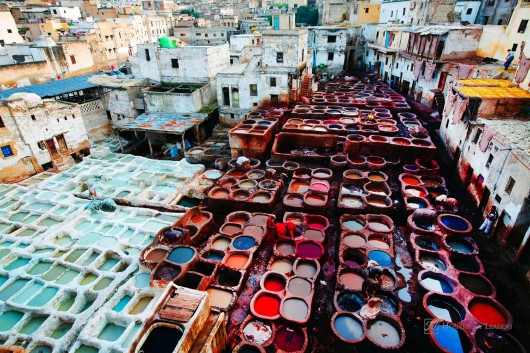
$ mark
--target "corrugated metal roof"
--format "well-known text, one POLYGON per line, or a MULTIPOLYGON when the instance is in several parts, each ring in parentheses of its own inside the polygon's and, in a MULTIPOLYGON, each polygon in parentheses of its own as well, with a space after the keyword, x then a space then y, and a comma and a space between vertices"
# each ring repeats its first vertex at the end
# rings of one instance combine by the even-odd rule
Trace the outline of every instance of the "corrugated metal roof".
POLYGON ((204 122, 209 116, 205 114, 195 113, 188 113, 184 114, 178 113, 144 113, 134 119, 128 120, 130 119, 117 121, 114 127, 121 130, 142 130, 163 133, 171 133, 182 134, 191 128, 204 122))
POLYGON ((0 100, 6 99, 14 93, 24 92, 37 94, 42 98, 47 98, 71 92, 95 87, 99 87, 99 85, 91 83, 87 80, 94 75, 85 75, 76 77, 58 80, 45 83, 11 89, 3 90, 0 93, 0 100))

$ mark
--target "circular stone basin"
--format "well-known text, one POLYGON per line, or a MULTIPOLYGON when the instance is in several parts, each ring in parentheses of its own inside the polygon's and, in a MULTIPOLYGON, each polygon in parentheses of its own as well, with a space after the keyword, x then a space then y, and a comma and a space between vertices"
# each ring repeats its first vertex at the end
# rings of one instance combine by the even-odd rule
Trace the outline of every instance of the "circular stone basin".
POLYGON ((441 274, 433 272, 426 272, 421 275, 420 285, 425 289, 432 292, 443 293, 449 294, 454 292, 454 286, 451 280, 447 277, 441 274))
POLYGON ((291 272, 293 268, 293 264, 288 260, 284 259, 274 261, 271 265, 271 270, 279 273, 286 274, 291 272))
POLYGON ((368 239, 368 243, 367 243, 369 247, 373 248, 386 250, 390 248, 389 241, 383 237, 379 236, 370 236, 368 239))
POLYGON ((293 180, 290 185, 291 190, 295 192, 302 193, 303 193, 309 190, 309 183, 297 180, 293 180))
POLYGON ((323 231, 327 228, 329 224, 327 218, 317 215, 307 215, 306 219, 306 223, 309 228, 315 229, 323 231))
POLYGON ((236 200, 246 200, 250 196, 250 192, 246 190, 242 189, 241 189, 233 192, 233 198, 236 200))
POLYGON ((285 352, 296 352, 300 351, 304 348, 306 339, 304 335, 298 328, 293 327, 281 326, 276 332, 274 339, 274 343, 277 348, 285 352))
POLYGON ((385 163, 385 161, 384 159, 380 157, 371 156, 367 158, 367 162, 373 164, 377 165, 381 165, 385 163))
POLYGON ((172 250, 169 254, 167 258, 170 261, 179 264, 183 264, 187 263, 193 258, 196 253, 196 252, 193 248, 187 247, 177 247, 172 250))
POLYGON ((337 310, 352 312, 356 312, 361 309, 364 304, 363 298, 360 295, 350 292, 345 291, 340 293, 337 297, 336 302, 337 310))
POLYGON ((252 320, 247 323, 243 329, 243 335, 246 340, 253 343, 260 345, 260 346, 267 342, 271 339, 273 334, 272 327, 269 323, 265 323, 261 321, 257 320, 252 320))
POLYGON ((212 170, 205 172, 204 175, 205 178, 211 180, 215 180, 219 179, 222 175, 222 173, 216 170, 212 170))
POLYGON ((430 270, 437 272, 445 271, 447 268, 446 264, 436 255, 422 252, 419 258, 419 260, 423 267, 430 270))
POLYGON ((382 232, 382 233, 386 232, 390 232, 392 229, 390 225, 383 221, 373 219, 375 220, 370 220, 367 225, 370 229, 376 232, 382 232))
POLYGON ((277 243, 276 248, 279 254, 286 256, 293 254, 295 251, 295 246, 293 242, 291 241, 281 241, 277 243))
POLYGON ((492 284, 482 276, 460 273, 459 278, 458 278, 461 285, 473 293, 479 295, 489 296, 493 294, 492 284))
POLYGON ((323 231, 315 229, 307 229, 302 235, 305 239, 314 241, 318 242, 322 242, 324 240, 325 236, 323 231))
POLYGON ((343 253, 342 257, 344 265, 354 268, 364 265, 366 258, 365 254, 360 250, 356 249, 348 249, 343 252, 343 253))
POLYGON ((326 184, 321 182, 315 182, 311 184, 311 188, 314 190, 322 192, 328 192, 330 187, 326 184))
POLYGON ((340 201, 345 207, 352 208, 360 208, 363 206, 363 202, 361 197, 359 196, 342 196, 340 200, 340 201))
POLYGON ((250 189, 255 188, 257 187, 257 183, 255 180, 251 180, 247 179, 248 180, 240 181, 239 186, 243 189, 250 189))
POLYGON ((268 317, 270 318, 278 316, 280 312, 280 299, 277 295, 273 295, 268 293, 262 293, 257 294, 256 300, 252 303, 253 305, 254 312, 264 317, 268 317))
POLYGON ((446 243, 450 249, 450 250, 455 251, 460 253, 469 254, 473 253, 475 250, 474 248, 468 241, 454 237, 446 237, 446 243))
POLYGON ((420 187, 410 186, 406 186, 405 189, 405 193, 406 193, 412 196, 424 198, 427 194, 426 191, 420 187))
POLYGON ((266 276, 264 282, 264 289, 274 292, 276 292, 283 291, 286 287, 286 281, 284 277, 274 272, 269 272, 266 276))
POLYGON ((340 339, 344 341, 349 343, 354 342, 361 340, 364 336, 364 330, 363 325, 361 320, 354 316, 348 313, 341 313, 332 318, 332 326, 334 329, 334 331, 340 339))
POLYGON ((247 264, 249 259, 247 255, 245 254, 231 254, 227 259, 225 263, 226 266, 236 269, 243 269, 247 264))
POLYGON ((415 186, 421 185, 419 184, 421 183, 420 180, 418 178, 411 176, 405 176, 401 179, 402 181, 402 182, 408 185, 415 186))
POLYGON ((422 182, 429 187, 437 187, 441 185, 441 179, 437 178, 422 177, 422 182))
POLYGON ((381 318, 371 321, 367 326, 367 337, 375 344, 381 347, 387 348, 392 347, 398 346, 401 341, 401 329, 398 323, 392 319, 385 317, 379 317, 381 318))
POLYGON ((232 245, 235 249, 240 250, 247 250, 251 248, 256 244, 256 240, 252 237, 243 235, 237 237, 232 240, 232 245))
POLYGON ((212 243, 212 248, 216 250, 224 251, 224 250, 228 249, 228 248, 230 244, 230 239, 229 239, 225 237, 217 237, 212 243))
POLYGON ((460 329, 456 327, 445 322, 442 322, 437 324, 428 331, 432 330, 432 338, 434 342, 447 352, 470 352, 472 348, 472 344, 466 334, 460 329))
POLYGON ((358 231, 364 229, 365 225, 363 221, 360 219, 347 219, 349 220, 345 220, 342 224, 345 229, 352 231, 358 231))
POLYGON ((346 170, 343 175, 345 179, 350 180, 358 180, 363 178, 364 177, 363 172, 354 170, 346 170))
POLYGON ((224 257, 225 253, 222 251, 207 251, 201 256, 205 259, 213 261, 220 262, 224 257))
POLYGON ((344 285, 347 289, 358 291, 362 290, 362 285, 365 279, 362 275, 356 272, 348 270, 343 270, 339 276, 339 282, 344 285))
POLYGON ((213 188, 210 193, 211 197, 219 199, 226 198, 229 196, 229 190, 224 188, 213 188))
POLYGON ((465 219, 459 216, 446 214, 444 215, 439 216, 439 222, 448 229, 453 231, 460 232, 466 232, 471 231, 471 226, 469 222, 465 219))
POLYGON ((221 186, 225 188, 229 188, 237 184, 237 179, 233 178, 225 178, 227 179, 223 179, 220 183, 221 186))
POLYGON ((233 235, 240 232, 243 228, 243 227, 241 224, 237 223, 227 223, 221 227, 220 232, 227 235, 233 235))
POLYGON ((485 325, 494 326, 500 327, 502 325, 506 325, 508 321, 505 316, 502 309, 504 309, 501 305, 496 303, 492 300, 480 298, 475 298, 470 302, 468 308, 472 315, 480 322, 485 325))
POLYGON ((460 271, 465 272, 476 273, 480 272, 481 268, 476 257, 476 256, 463 255, 455 254, 450 255, 450 262, 453 267, 460 271))
POLYGON ((295 296, 300 297, 306 297, 312 294, 312 283, 306 279, 301 277, 292 277, 289 281, 287 286, 287 290, 292 294, 295 296))
POLYGON ((285 201, 283 202, 289 205, 302 205, 303 203, 303 196, 302 196, 298 194, 287 194, 285 197, 285 201))
POLYGON ((317 274, 318 269, 317 266, 314 261, 310 260, 304 260, 298 259, 295 265, 294 271, 296 275, 298 275, 307 278, 313 279, 317 274))
POLYGON ((516 340, 513 336, 506 332, 498 330, 483 328, 477 330, 475 336, 475 340, 481 352, 486 353, 524 353, 526 352, 520 342, 516 340))
POLYGON ((231 214, 227 217, 227 221, 231 223, 241 224, 242 225, 246 223, 249 219, 249 215, 246 213, 238 212, 236 212, 231 214))
POLYGON ((259 192, 258 192, 252 196, 251 201, 258 203, 267 203, 272 197, 270 193, 262 191, 261 191, 259 192))
POLYGON ((392 202, 391 202, 390 198, 382 196, 371 194, 366 197, 366 199, 367 203, 372 206, 375 207, 387 207, 391 206, 392 202))
POLYGON ((431 315, 435 318, 441 319, 450 322, 459 322, 465 319, 465 311, 464 307, 460 304, 453 298, 448 296, 444 296, 437 294, 430 294, 426 301, 427 308, 431 315))
POLYGON ((312 259, 316 259, 320 258, 323 254, 324 250, 321 244, 316 242, 310 241, 302 241, 298 243, 297 242, 296 251, 297 255, 302 258, 312 259))
POLYGON ((390 266, 392 263, 392 259, 390 255, 385 252, 377 250, 376 250, 368 252, 368 256, 369 260, 371 260, 376 261, 379 265, 384 266, 390 266))
POLYGON ((395 144, 402 145, 409 145, 412 143, 408 140, 403 138, 394 138, 393 141, 395 144))
MULTIPOLYGON (((372 172, 368 173, 368 179, 374 182, 385 182, 388 178, 385 174, 376 172, 372 172)), ((371 156, 370 158, 372 158, 371 156)))
POLYGON ((366 245, 366 241, 364 237, 360 235, 355 234, 351 234, 346 236, 343 238, 343 244, 344 244, 349 247, 354 248, 360 248, 365 246, 366 245))
POLYGON ((428 205, 427 201, 421 198, 417 197, 409 197, 406 202, 407 202, 407 206, 413 209, 419 209, 426 208, 429 206, 428 205))

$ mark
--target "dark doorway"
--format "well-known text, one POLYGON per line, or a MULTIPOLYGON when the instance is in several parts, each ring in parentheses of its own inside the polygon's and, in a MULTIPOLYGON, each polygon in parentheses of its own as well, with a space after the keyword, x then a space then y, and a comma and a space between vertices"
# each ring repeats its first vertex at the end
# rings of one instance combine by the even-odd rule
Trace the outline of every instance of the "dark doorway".
POLYGON ((50 139, 45 141, 47 148, 51 156, 54 156, 58 154, 58 152, 53 139, 50 139))

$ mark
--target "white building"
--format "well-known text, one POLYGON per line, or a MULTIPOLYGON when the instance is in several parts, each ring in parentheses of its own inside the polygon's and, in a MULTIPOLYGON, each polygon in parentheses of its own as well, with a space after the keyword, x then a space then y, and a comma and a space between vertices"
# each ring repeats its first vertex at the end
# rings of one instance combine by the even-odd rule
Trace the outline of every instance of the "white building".
POLYGON ((58 170, 63 170, 71 166, 75 162, 72 157, 76 157, 82 152, 86 153, 89 149, 88 137, 78 104, 61 102, 49 99, 43 100, 37 95, 30 93, 16 93, 4 101, 4 105, 0 106, 0 113, 1 119, 0 130, 4 130, 0 134, 0 182, 16 182, 44 170, 54 168, 58 170))
POLYGON ((22 37, 19 33, 15 22, 12 15, 9 11, 0 11, 0 24, 1 22, 0 31, 0 47, 4 47, 5 44, 10 44, 23 43, 24 41, 22 37))
POLYGON ((235 65, 246 62, 250 61, 253 56, 257 55, 261 55, 261 51, 262 37, 260 34, 241 34, 239 35, 234 35, 230 37, 230 64, 235 65))
POLYGON ((55 7, 50 7, 51 14, 54 19, 58 18, 63 19, 69 21, 78 21, 82 16, 79 7, 68 7, 59 6, 55 7))
POLYGON ((157 43, 161 37, 166 37, 172 34, 170 31, 173 27, 171 18, 160 16, 149 16, 144 18, 146 30, 147 30, 148 40, 151 43, 157 43))
POLYGON ((217 97, 221 122, 228 125, 233 125, 242 120, 256 107, 262 104, 281 105, 287 105, 291 102, 296 102, 299 96, 303 79, 312 69, 312 63, 311 52, 308 48, 308 29, 297 29, 269 30, 262 32, 262 49, 260 54, 255 54, 250 61, 236 65, 220 72, 217 76, 217 97))
POLYGON ((309 31, 308 40, 308 46, 312 49, 313 55, 313 61, 312 66, 316 69, 325 66, 324 70, 330 74, 335 74, 343 70, 344 68, 346 56, 346 50, 348 39, 348 30, 345 28, 330 26, 320 26, 316 27, 308 27, 309 31))
POLYGON ((460 13, 460 21, 466 21, 472 24, 476 23, 476 19, 481 5, 481 0, 465 0, 461 1, 457 1, 455 8, 455 12, 460 13))
POLYGON ((308 2, 307 0, 288 0, 288 8, 291 9, 295 9, 302 6, 307 6, 308 2))
POLYGON ((482 0, 481 5, 477 18, 477 23, 483 24, 504 25, 508 24, 510 20, 512 14, 519 0, 482 0))
POLYGON ((410 23, 409 15, 410 7, 411 0, 383 0, 381 3, 381 8, 379 20, 379 23, 386 23, 391 22, 403 24, 406 23, 410 23))

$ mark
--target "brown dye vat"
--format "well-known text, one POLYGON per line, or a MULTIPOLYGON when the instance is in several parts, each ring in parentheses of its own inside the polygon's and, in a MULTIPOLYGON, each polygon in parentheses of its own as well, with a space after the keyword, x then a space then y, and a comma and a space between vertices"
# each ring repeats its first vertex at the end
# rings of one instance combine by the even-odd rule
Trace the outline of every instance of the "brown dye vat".
POLYGON ((272 198, 272 194, 268 192, 264 191, 259 191, 252 196, 251 201, 257 203, 265 203, 269 202, 272 198))
POLYGON ((288 193, 284 198, 283 203, 287 206, 296 207, 300 207, 303 205, 304 201, 303 194, 293 193, 288 193))
POLYGON ((389 196, 391 195, 391 191, 389 187, 384 183, 378 182, 368 182, 363 187, 365 191, 375 195, 385 196, 389 196))
POLYGON ((356 169, 361 169, 365 167, 366 165, 366 158, 363 156, 349 156, 348 159, 348 164, 351 168, 356 169))
POLYGON ((322 230, 312 229, 307 229, 302 233, 302 237, 306 239, 315 241, 319 242, 323 242, 325 238, 324 232, 320 231, 322 230))
POLYGON ((317 168, 312 171, 312 177, 317 179, 326 180, 331 180, 333 177, 333 173, 330 169, 322 168, 317 168))
POLYGON ((275 246, 275 252, 277 252, 279 257, 280 256, 287 256, 291 255, 295 253, 295 244, 293 241, 289 241, 285 240, 287 241, 282 241, 278 242, 275 246))
POLYGON ((349 268, 358 268, 364 266, 366 262, 366 255, 365 250, 357 249, 345 249, 339 256, 343 265, 349 268))
POLYGON ((226 188, 218 187, 214 187, 216 188, 211 189, 209 193, 209 197, 217 199, 226 199, 228 198, 230 194, 230 190, 226 188))
POLYGON ((366 277, 362 273, 360 270, 348 269, 343 269, 339 274, 338 279, 338 283, 342 288, 354 291, 361 291, 363 283, 366 277))
POLYGON ((367 243, 365 236, 364 236, 360 234, 347 234, 343 236, 342 243, 348 247, 355 248, 362 248, 366 246, 366 241, 367 243))
POLYGON ((222 188, 230 188, 237 184, 237 179, 235 178, 223 178, 225 179, 221 179, 219 183, 222 188))
POLYGON ((228 222, 240 224, 244 224, 250 219, 251 215, 250 213, 242 211, 237 211, 232 213, 231 213, 225 218, 225 222, 228 222))
POLYGON ((225 234, 231 236, 236 234, 242 231, 243 227, 241 224, 237 223, 225 223, 220 229, 219 231, 223 234, 225 234))
POLYGON ((389 208, 392 206, 392 202, 390 198, 383 196, 372 194, 365 197, 365 200, 368 205, 373 207, 385 209, 383 208, 389 208))
POLYGON ((250 192, 246 190, 240 190, 242 189, 238 190, 237 190, 232 193, 231 198, 235 199, 236 200, 247 200, 250 195, 250 192))
POLYGON ((246 270, 251 263, 252 259, 250 253, 242 251, 228 251, 224 258, 222 262, 223 265, 237 270, 246 270))

